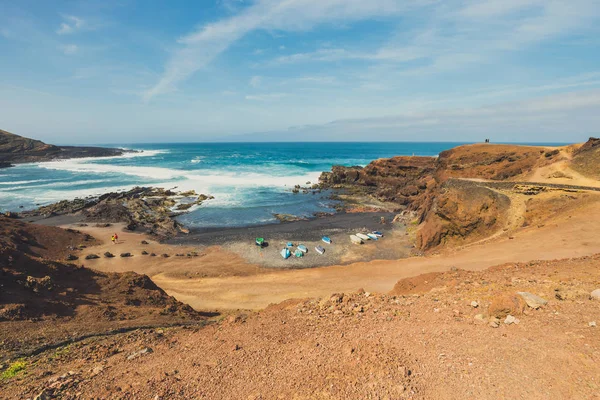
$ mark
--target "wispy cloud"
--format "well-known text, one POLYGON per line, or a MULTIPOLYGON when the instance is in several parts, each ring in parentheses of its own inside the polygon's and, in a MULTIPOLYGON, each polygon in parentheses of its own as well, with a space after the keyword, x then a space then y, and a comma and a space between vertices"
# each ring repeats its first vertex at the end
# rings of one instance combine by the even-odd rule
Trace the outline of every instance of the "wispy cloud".
POLYGON ((433 2, 433 0, 400 1, 390 0, 297 0, 293 1, 265 0, 259 0, 235 16, 202 26, 203 27, 178 40, 179 47, 167 63, 162 78, 143 96, 146 101, 160 94, 173 90, 178 83, 186 79, 209 63, 233 43, 250 32, 256 30, 279 31, 301 31, 310 29, 320 24, 343 21, 348 22, 368 19, 373 17, 398 15, 408 9, 433 2))
POLYGON ((288 94, 284 93, 265 93, 267 94, 249 95, 245 96, 245 99, 251 101, 270 101, 279 100, 283 98, 288 96, 288 94))
POLYGON ((67 45, 63 45, 59 46, 59 49, 66 55, 72 55, 78 52, 79 49, 77 45, 73 44, 65 44, 67 45))
POLYGON ((64 22, 61 23, 60 26, 56 32, 59 35, 63 35, 72 34, 80 30, 85 26, 85 22, 82 18, 72 15, 62 15, 64 22))
POLYGON ((261 85, 262 79, 262 77, 260 76, 254 76, 250 79, 249 84, 252 87, 257 88, 261 85))

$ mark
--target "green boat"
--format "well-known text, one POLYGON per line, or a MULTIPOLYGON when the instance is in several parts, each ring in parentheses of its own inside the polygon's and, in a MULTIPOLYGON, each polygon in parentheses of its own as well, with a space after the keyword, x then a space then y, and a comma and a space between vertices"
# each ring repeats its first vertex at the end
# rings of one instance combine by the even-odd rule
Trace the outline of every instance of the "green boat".
POLYGON ((264 238, 256 238, 255 242, 257 246, 262 247, 263 247, 264 243, 264 238))
POLYGON ((304 253, 302 251, 298 250, 297 249, 294 253, 295 257, 300 258, 304 256, 304 253))

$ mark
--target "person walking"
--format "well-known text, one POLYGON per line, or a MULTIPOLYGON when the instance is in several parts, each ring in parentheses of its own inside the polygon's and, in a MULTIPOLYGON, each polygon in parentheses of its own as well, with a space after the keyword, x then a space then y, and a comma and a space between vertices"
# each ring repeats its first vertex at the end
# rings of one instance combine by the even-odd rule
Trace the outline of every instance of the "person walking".
POLYGON ((117 233, 114 234, 115 242, 116 243, 118 243, 118 237, 117 233))
POLYGON ((114 244, 116 244, 115 240, 116 241, 115 235, 113 235, 111 236, 111 240, 114 246, 114 244))

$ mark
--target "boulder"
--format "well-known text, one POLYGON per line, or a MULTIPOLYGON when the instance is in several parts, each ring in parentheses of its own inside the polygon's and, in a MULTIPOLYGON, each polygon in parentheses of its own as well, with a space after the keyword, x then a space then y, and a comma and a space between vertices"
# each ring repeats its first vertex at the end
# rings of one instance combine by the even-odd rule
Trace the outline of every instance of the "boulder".
POLYGON ((126 258, 127 257, 132 257, 132 254, 128 252, 124 252, 126 253, 122 253, 121 252, 120 257, 126 258))
POLYGON ((98 255, 94 254, 90 254, 85 257, 86 260, 96 259, 101 258, 98 255))
POLYGON ((141 252, 142 255, 148 255, 149 253, 148 252, 144 250, 144 251, 141 252))
POLYGON ((114 256, 113 254, 109 252, 105 252, 104 255, 104 257, 109 258, 115 257, 114 256))
POLYGON ((519 296, 504 294, 505 295, 500 295, 493 298, 488 310, 488 313, 492 316, 500 318, 504 318, 509 315, 521 315, 526 306, 526 302, 519 296))
POLYGON ((71 261, 78 260, 79 258, 78 256, 71 254, 69 254, 66 258, 66 260, 71 261))
POLYGON ((600 300, 600 288, 598 289, 596 289, 590 293, 590 298, 594 300, 600 300))
POLYGON ((524 299, 528 306, 532 308, 537 309, 547 304, 547 300, 544 299, 538 296, 528 292, 517 292, 517 295, 524 299))

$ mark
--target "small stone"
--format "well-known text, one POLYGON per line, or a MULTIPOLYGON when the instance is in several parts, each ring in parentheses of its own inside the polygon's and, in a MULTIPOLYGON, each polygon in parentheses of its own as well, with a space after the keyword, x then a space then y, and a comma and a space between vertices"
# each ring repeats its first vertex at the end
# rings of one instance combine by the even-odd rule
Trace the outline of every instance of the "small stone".
POLYGON ((113 258, 114 256, 113 254, 109 252, 105 252, 104 255, 107 258, 113 258))
POLYGON ((90 254, 85 257, 86 260, 96 259, 101 258, 98 255, 94 254, 90 254))
POLYGON ((509 325, 514 323, 516 319, 514 316, 510 315, 508 315, 504 321, 505 324, 509 325))
POLYGON ((480 325, 484 324, 486 321, 486 320, 483 314, 478 314, 474 316, 474 323, 480 325))
POLYGON ((489 322, 489 326, 493 328, 498 328, 499 326, 499 322, 495 320, 493 320, 489 322))
POLYGON ((144 250, 144 251, 141 252, 142 255, 148 255, 149 253, 148 252, 144 250))
POLYGON ((438 308, 434 308, 433 311, 437 313, 440 311, 438 308))
POLYGON ((65 258, 69 261, 79 260, 78 259, 79 257, 75 255, 71 254, 70 254, 65 258))
POLYGON ((592 321, 588 323, 588 326, 591 327, 596 327, 597 325, 596 326, 596 321, 592 321))
POLYGON ((600 288, 598 289, 596 289, 590 293, 590 298, 594 300, 600 300, 600 288))
POLYGON ((127 360, 132 360, 146 354, 154 353, 153 352, 152 348, 148 347, 145 348, 137 352, 135 352, 131 354, 127 357, 127 360))
POLYGON ((165 254, 160 255, 164 258, 166 258, 170 257, 169 254, 163 253, 165 254))
POLYGON ((132 254, 128 252, 124 252, 126 253, 121 253, 120 256, 121 257, 125 258, 130 257, 132 257, 132 254))
POLYGON ((473 301, 470 303, 471 307, 476 308, 478 308, 479 305, 477 301, 473 301))
POLYGON ((540 308, 542 306, 547 304, 548 302, 544 299, 538 296, 528 292, 517 292, 517 295, 521 296, 525 301, 529 307, 536 309, 540 308))
POLYGON ((368 298, 369 296, 370 298, 371 293, 370 292, 366 292, 365 291, 364 296, 368 298))
POLYGON ((142 240, 141 243, 143 245, 147 245, 150 243, 145 240, 142 240))

